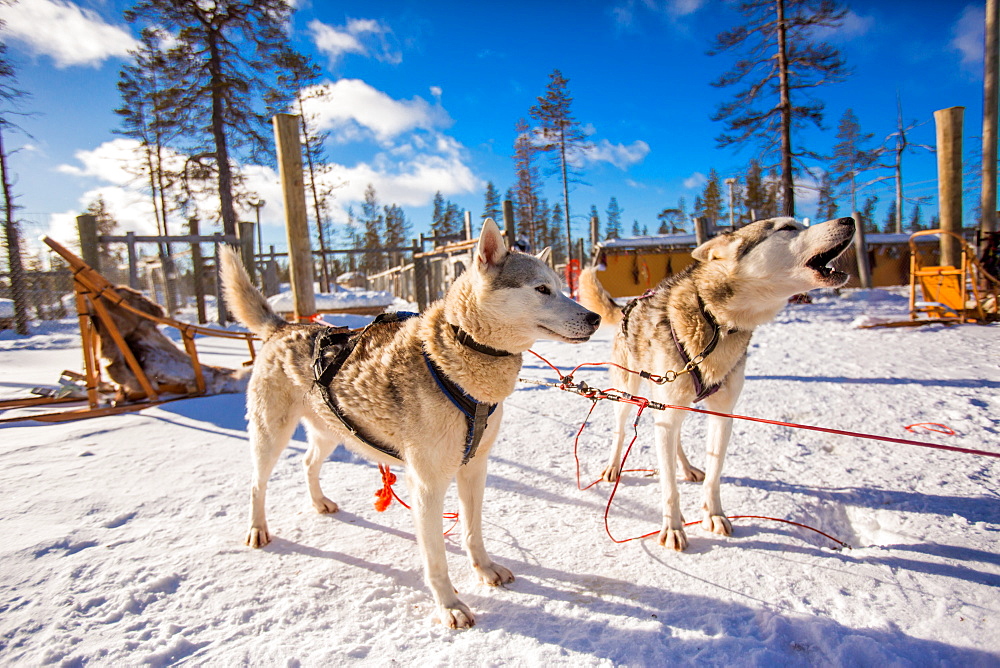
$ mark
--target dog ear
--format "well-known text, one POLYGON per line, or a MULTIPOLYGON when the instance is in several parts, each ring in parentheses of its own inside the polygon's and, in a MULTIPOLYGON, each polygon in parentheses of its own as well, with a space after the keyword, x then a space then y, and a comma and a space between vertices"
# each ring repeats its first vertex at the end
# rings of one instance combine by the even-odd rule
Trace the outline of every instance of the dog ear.
POLYGON ((548 264, 551 258, 552 252, 551 247, 546 247, 535 256, 540 260, 548 264))
POLYGON ((501 265, 508 253, 503 237, 496 223, 488 217, 483 224, 476 252, 476 266, 481 269, 489 269, 501 265))
POLYGON ((721 234, 700 245, 692 251, 691 255, 694 260, 701 262, 707 262, 713 259, 725 259, 731 257, 735 254, 739 242, 735 237, 730 234, 721 234))

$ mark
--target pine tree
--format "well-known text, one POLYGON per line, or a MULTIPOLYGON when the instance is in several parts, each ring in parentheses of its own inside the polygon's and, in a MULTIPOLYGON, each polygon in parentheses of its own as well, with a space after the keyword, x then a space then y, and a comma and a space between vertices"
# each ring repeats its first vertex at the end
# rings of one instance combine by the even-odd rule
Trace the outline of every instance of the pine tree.
MULTIPOLYGON (((912 209, 908 224, 909 230, 912 232, 918 231, 924 229, 922 225, 922 213, 920 204, 915 204, 912 209)), ((934 229, 939 227, 938 217, 935 215, 932 219, 929 229, 934 229)))
POLYGON ((721 220, 725 212, 723 204, 720 178, 716 170, 712 168, 709 173, 707 182, 701 196, 701 201, 703 209, 702 214, 713 227, 718 227, 721 220))
POLYGON ((560 231, 563 227, 565 221, 562 207, 558 202, 552 207, 551 222, 547 230, 548 238, 545 245, 552 247, 552 254, 553 264, 562 264, 566 262, 567 258, 564 244, 565 240, 560 231))
POLYGON ((886 217, 884 222, 883 231, 886 233, 894 233, 897 229, 898 219, 895 200, 891 201, 887 210, 886 217))
POLYGON ((864 227, 865 234, 878 232, 878 227, 875 221, 875 211, 878 201, 878 197, 874 195, 870 195, 866 197, 859 214, 864 227))
POLYGON ((172 207, 168 203, 169 192, 177 176, 168 164, 167 155, 169 148, 186 132, 190 130, 185 109, 170 98, 169 75, 166 53, 163 47, 164 37, 159 30, 148 28, 142 30, 138 46, 130 52, 132 62, 122 67, 117 85, 123 104, 114 111, 121 118, 122 128, 119 133, 138 142, 143 164, 138 176, 148 184, 158 234, 169 235, 169 213, 172 207))
POLYGON ((623 212, 619 205, 616 197, 611 197, 606 212, 606 239, 613 239, 620 238, 622 233, 621 220, 621 216, 623 212))
POLYGON ((269 117, 274 110, 283 107, 292 98, 292 92, 281 85, 276 76, 282 58, 291 50, 289 30, 292 7, 286 0, 217 0, 207 3, 196 0, 141 0, 124 15, 129 22, 162 28, 174 37, 173 45, 166 54, 170 74, 169 99, 190 115, 191 127, 202 129, 198 135, 189 137, 195 142, 193 150, 214 160, 223 233, 235 236, 236 230, 234 162, 242 156, 267 159, 272 145, 269 117))
POLYGON ((382 253, 378 252, 382 245, 382 231, 384 227, 384 220, 373 184, 369 184, 365 191, 361 208, 362 242, 365 253, 362 257, 361 269, 368 275, 377 273, 383 269, 382 253))
POLYGON ((857 193, 861 185, 857 181, 861 174, 881 166, 878 162, 882 152, 879 147, 871 148, 866 146, 873 138, 873 133, 863 133, 857 118, 852 109, 846 109, 840 121, 837 134, 837 142, 834 148, 834 161, 830 168, 835 185, 843 186, 850 197, 852 211, 857 211, 857 193))
POLYGON ((536 214, 539 185, 538 169, 534 164, 534 159, 539 149, 534 144, 531 130, 525 119, 520 119, 515 126, 516 136, 514 147, 514 155, 515 173, 517 181, 516 188, 518 206, 517 211, 518 228, 516 236, 527 238, 529 247, 535 248, 540 242, 538 226, 540 221, 536 214))
POLYGON ((830 177, 829 172, 824 172, 820 182, 817 203, 817 211, 816 216, 818 221, 826 221, 831 220, 837 217, 837 204, 834 189, 834 185, 830 177))
POLYGON ((638 220, 634 218, 631 230, 631 234, 633 237, 637 237, 641 235, 641 229, 638 220))
POLYGON ((502 223, 502 211, 499 192, 497 190, 493 182, 489 181, 487 184, 484 199, 484 204, 483 213, 481 217, 482 220, 489 218, 500 224, 502 223))
MULTIPOLYGON (((410 224, 407 220, 404 212, 401 207, 396 204, 384 206, 384 230, 383 241, 385 248, 394 248, 403 247, 410 234, 410 224)), ((391 251, 391 266, 398 266, 401 262, 402 253, 398 251, 391 251)))
MULTIPOLYGON (((119 223, 108 208, 103 196, 99 195, 87 206, 87 212, 95 217, 98 235, 107 236, 114 236, 119 230, 119 223)), ((117 267, 124 259, 123 251, 102 243, 99 247, 100 262, 102 267, 109 269, 117 267)))
MULTIPOLYGON (((3 141, 10 131, 18 128, 11 120, 12 115, 19 113, 19 104, 27 94, 17 87, 15 70, 8 56, 7 47, 5 41, 0 41, 0 187, 3 197, 3 229, 8 261, 8 276, 14 309, 15 332, 23 336, 30 334, 29 319, 29 308, 27 290, 27 279, 24 269, 20 231, 20 223, 14 215, 17 209, 13 187, 14 176, 9 163, 10 157, 3 141)), ((0 29, 5 24, 0 18, 0 29)))
POLYGON ((740 216, 741 226, 760 220, 766 219, 773 216, 774 212, 770 211, 769 198, 765 181, 763 168, 759 160, 752 159, 747 168, 745 179, 745 190, 743 198, 744 209, 740 216))
POLYGON ((543 143, 537 148, 544 152, 549 152, 553 155, 552 162, 561 175, 566 232, 566 246, 568 253, 572 254, 571 212, 568 194, 570 181, 573 176, 571 165, 573 158, 585 150, 589 145, 580 124, 572 115, 571 107, 573 100, 567 89, 568 81, 557 68, 551 73, 545 96, 538 98, 538 103, 529 110, 530 115, 539 125, 538 134, 543 143))
POLYGON ((822 129, 823 102, 809 96, 820 85, 842 81, 849 73, 838 51, 827 43, 816 40, 821 28, 833 32, 842 25, 847 13, 831 0, 742 0, 736 7, 745 20, 744 24, 717 34, 710 56, 733 50, 742 54, 730 70, 711 84, 717 87, 738 86, 733 99, 719 107, 712 119, 725 122, 726 131, 716 139, 721 147, 756 142, 763 156, 774 156, 781 167, 781 190, 784 215, 794 216, 794 163, 805 158, 817 158, 815 154, 793 143, 793 132, 809 122, 822 129))

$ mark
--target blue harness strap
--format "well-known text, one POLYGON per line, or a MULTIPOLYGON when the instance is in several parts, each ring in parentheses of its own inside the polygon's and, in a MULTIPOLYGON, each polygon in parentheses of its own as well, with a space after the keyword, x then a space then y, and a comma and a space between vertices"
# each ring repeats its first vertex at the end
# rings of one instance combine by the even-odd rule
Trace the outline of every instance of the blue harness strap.
POLYGON ((466 464, 474 457, 480 443, 487 424, 487 418, 495 411, 497 404, 488 404, 477 401, 450 379, 424 350, 423 355, 429 371, 440 389, 463 414, 466 420, 467 432, 462 464, 466 464))

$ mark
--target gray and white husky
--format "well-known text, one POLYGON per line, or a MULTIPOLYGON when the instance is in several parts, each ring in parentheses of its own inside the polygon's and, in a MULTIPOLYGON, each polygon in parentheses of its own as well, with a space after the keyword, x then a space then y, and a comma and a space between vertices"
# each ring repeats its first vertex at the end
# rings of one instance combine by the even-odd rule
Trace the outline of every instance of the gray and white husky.
MULTIPOLYGON (((849 276, 828 266, 851 244, 855 228, 853 218, 842 218, 805 228, 789 217, 760 221, 707 241, 691 252, 695 262, 680 273, 663 280, 651 295, 635 301, 623 311, 600 285, 593 268, 583 272, 581 302, 601 314, 605 323, 621 325, 612 345, 614 362, 634 370, 643 370, 660 377, 683 369, 687 363, 702 358, 691 373, 679 375, 674 382, 653 385, 652 399, 666 404, 688 406, 701 399, 708 410, 730 414, 743 388, 746 353, 754 328, 774 318, 791 296, 819 287, 840 287, 849 276)), ((663 514, 659 543, 680 551, 687 547, 676 479, 676 463, 680 464, 686 481, 704 481, 702 528, 717 534, 731 535, 732 527, 722 508, 719 479, 732 430, 732 418, 708 416, 707 474, 692 466, 680 446, 680 430, 686 411, 666 410, 655 414, 655 438, 660 474, 663 514)), ((603 479, 613 482, 620 477, 622 448, 630 411, 629 404, 617 403, 613 448, 603 479)), ((640 390, 641 377, 611 368, 614 385, 634 395, 640 390)))
POLYGON ((300 420, 306 424, 309 446, 303 462, 313 507, 320 513, 333 513, 339 507, 322 492, 318 478, 322 463, 340 442, 370 460, 389 465, 404 465, 426 581, 433 594, 440 622, 457 629, 474 625, 474 615, 458 596, 449 578, 443 534, 442 512, 447 485, 456 477, 465 550, 481 582, 498 587, 515 579, 510 570, 492 560, 484 547, 481 516, 489 451, 497 436, 505 398, 513 392, 524 353, 539 337, 574 343, 587 341, 601 323, 599 317, 561 294, 559 277, 546 263, 549 248, 536 256, 507 249, 497 225, 489 219, 484 224, 471 269, 459 277, 442 300, 431 305, 421 316, 375 324, 363 331, 336 331, 317 324, 289 324, 275 314, 252 284, 234 252, 224 252, 222 265, 226 299, 235 317, 265 342, 256 360, 248 387, 247 408, 254 468, 247 545, 260 548, 272 540, 265 516, 265 491, 272 469, 300 420), (325 372, 335 361, 339 369, 329 376, 325 372))

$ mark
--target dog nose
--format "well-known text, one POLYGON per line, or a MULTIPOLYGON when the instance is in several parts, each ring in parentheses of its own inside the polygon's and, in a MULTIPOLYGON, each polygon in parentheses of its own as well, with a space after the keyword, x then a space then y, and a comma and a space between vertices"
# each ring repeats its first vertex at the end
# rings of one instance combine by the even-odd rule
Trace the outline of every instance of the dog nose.
POLYGON ((838 219, 838 223, 842 225, 847 225, 853 228, 855 225, 855 220, 851 217, 843 217, 838 219))
POLYGON ((601 316, 596 313, 589 312, 585 318, 588 325, 597 328, 600 324, 601 320, 601 316))

